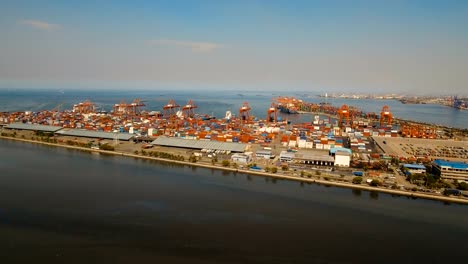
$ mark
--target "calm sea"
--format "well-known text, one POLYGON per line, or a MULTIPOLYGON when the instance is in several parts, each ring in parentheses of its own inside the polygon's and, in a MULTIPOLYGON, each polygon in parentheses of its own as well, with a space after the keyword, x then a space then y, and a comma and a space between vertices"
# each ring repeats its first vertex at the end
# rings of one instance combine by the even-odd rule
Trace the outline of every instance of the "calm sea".
POLYGON ((448 263, 461 263, 468 258, 466 239, 468 235, 468 206, 361 191, 230 173, 221 171, 77 151, 0 139, 0 263, 448 263))
MULTIPOLYGON (((305 93, 285 93, 246 90, 192 91, 156 90, 135 91, 89 90, 54 90, 2 89, 0 93, 0 111, 26 111, 50 110, 60 105, 62 109, 71 109, 73 104, 89 99, 102 109, 108 111, 112 110, 112 106, 124 100, 128 103, 138 98, 144 101, 146 110, 162 111, 163 105, 167 104, 170 99, 174 99, 179 105, 185 105, 190 98, 198 105, 197 113, 213 115, 219 118, 225 117, 226 111, 230 111, 234 114, 238 114, 238 110, 244 102, 248 102, 252 109, 251 114, 262 119, 266 118, 266 111, 269 107, 272 99, 279 96, 293 96, 308 102, 321 103, 325 99, 317 97, 315 92, 305 93)), ((384 105, 389 106, 395 117, 461 128, 468 128, 468 111, 458 110, 447 106, 427 104, 403 104, 395 100, 361 100, 330 98, 326 101, 338 107, 344 104, 355 106, 366 112, 374 112, 379 113, 384 105)), ((313 115, 282 115, 282 119, 288 119, 294 122, 301 122, 312 121, 313 115)))

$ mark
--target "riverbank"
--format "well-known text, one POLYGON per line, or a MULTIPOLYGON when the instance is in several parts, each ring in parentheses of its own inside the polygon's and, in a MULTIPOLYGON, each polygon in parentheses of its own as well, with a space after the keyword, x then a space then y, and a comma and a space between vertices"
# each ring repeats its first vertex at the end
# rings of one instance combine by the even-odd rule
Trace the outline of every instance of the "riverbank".
POLYGON ((0 139, 7 140, 11 140, 29 143, 72 149, 83 151, 122 156, 173 163, 183 165, 201 167, 205 168, 229 171, 235 173, 243 173, 257 176, 268 177, 279 179, 289 180, 308 183, 313 183, 344 188, 356 189, 374 192, 379 192, 394 195, 405 196, 413 198, 418 198, 434 200, 451 203, 468 204, 468 199, 464 199, 453 197, 442 196, 422 193, 375 187, 341 182, 326 180, 314 179, 296 176, 292 176, 273 173, 262 172, 226 167, 203 163, 196 162, 180 161, 155 157, 151 157, 137 154, 118 151, 112 151, 75 146, 52 143, 19 138, 0 136, 0 139))

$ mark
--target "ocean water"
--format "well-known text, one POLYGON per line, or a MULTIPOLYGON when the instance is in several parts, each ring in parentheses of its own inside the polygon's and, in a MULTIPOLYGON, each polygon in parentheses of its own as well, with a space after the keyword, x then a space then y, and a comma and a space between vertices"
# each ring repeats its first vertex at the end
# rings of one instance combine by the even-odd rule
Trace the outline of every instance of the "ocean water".
MULTIPOLYGON (((129 103, 138 98, 144 101, 146 110, 162 111, 162 107, 172 98, 178 105, 185 105, 190 98, 198 105, 197 113, 209 114, 221 118, 225 116, 226 111, 230 111, 234 114, 238 114, 238 110, 244 102, 248 102, 252 109, 250 114, 262 119, 266 119, 266 112, 270 105, 273 98, 280 96, 293 96, 308 102, 318 103, 324 102, 324 98, 317 97, 315 92, 305 93, 285 93, 263 91, 241 90, 198 91, 162 90, 139 90, 133 91, 117 90, 61 90, 45 89, 41 90, 23 89, 1 89, 0 94, 0 111, 26 111, 50 110, 60 105, 62 109, 71 109, 72 105, 88 99, 94 102, 101 109, 108 111, 112 110, 112 106, 124 100, 129 103)), ((374 112, 379 113, 384 105, 388 105, 395 117, 429 123, 433 123, 451 127, 468 128, 468 111, 458 110, 447 106, 426 104, 403 104, 395 100, 364 100, 329 98, 326 101, 338 107, 344 104, 355 106, 366 112, 374 112)), ((290 120, 294 122, 307 122, 312 121, 314 115, 292 115, 280 114, 281 118, 290 120)))
POLYGON ((0 139, 0 263, 319 263, 445 263, 449 262, 463 263, 468 257, 466 238, 468 234, 468 206, 355 190, 260 177, 152 161, 104 155, 0 139))

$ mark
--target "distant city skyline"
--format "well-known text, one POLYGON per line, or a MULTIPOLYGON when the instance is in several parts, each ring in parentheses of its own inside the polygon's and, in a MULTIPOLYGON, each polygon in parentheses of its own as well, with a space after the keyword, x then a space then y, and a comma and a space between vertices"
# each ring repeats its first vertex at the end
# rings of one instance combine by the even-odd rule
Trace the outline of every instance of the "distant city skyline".
POLYGON ((468 32, 465 27, 468 23, 468 1, 357 1, 269 0, 211 1, 207 0, 127 1, 19 1, 0 2, 0 88, 149 89, 269 89, 273 91, 335 93, 403 94, 420 95, 468 95, 468 32))

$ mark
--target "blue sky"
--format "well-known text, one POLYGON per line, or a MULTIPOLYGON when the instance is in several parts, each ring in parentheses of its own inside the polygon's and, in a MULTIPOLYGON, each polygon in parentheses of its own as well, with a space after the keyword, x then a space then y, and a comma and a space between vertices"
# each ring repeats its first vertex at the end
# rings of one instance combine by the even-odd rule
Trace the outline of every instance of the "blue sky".
POLYGON ((286 1, 224 0, 110 1, 17 1, 0 1, 0 88, 21 87, 99 88, 130 88, 149 89, 173 87, 178 88, 237 88, 280 89, 322 91, 377 93, 393 92, 421 94, 441 93, 450 94, 466 94, 468 79, 468 1, 286 1))

